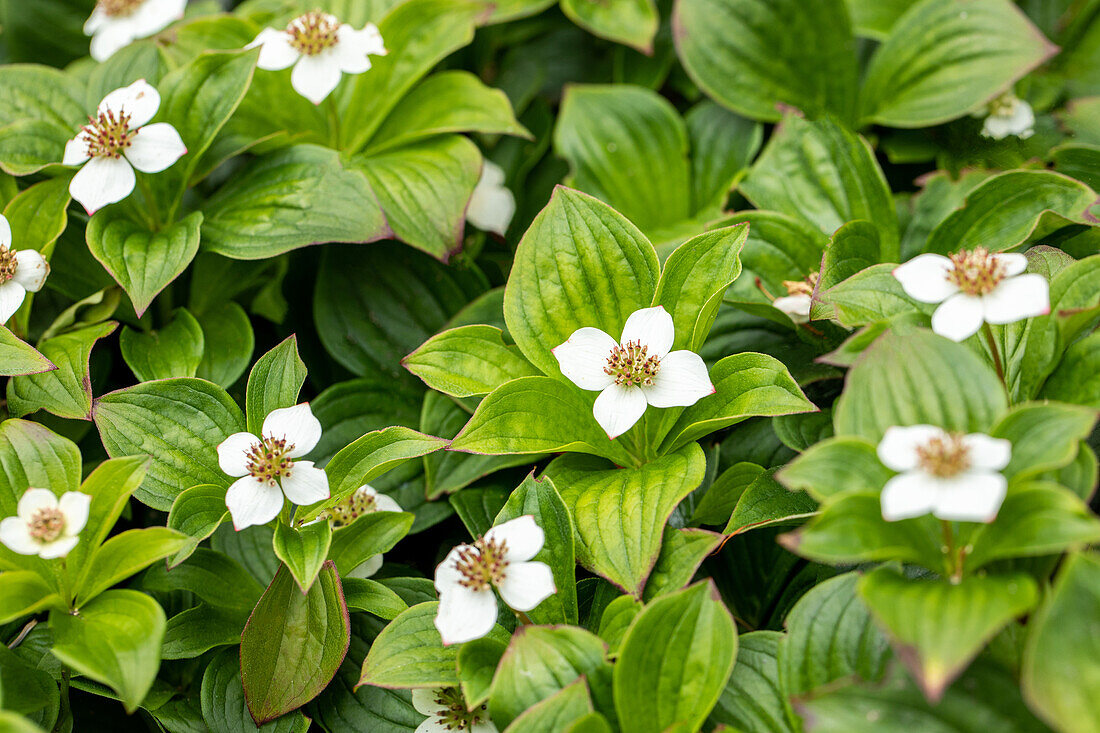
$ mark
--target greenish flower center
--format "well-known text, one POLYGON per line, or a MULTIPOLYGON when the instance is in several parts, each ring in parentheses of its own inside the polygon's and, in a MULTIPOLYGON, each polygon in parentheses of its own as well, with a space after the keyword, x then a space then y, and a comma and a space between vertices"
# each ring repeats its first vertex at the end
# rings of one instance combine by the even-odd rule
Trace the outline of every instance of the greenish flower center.
POLYGON ((60 536, 65 526, 65 517, 57 507, 47 507, 36 510, 29 523, 29 535, 39 542, 44 544, 52 542, 60 536))
POLYGON ((640 341, 631 341, 624 345, 616 345, 607 360, 604 372, 613 377, 616 384, 628 387, 641 385, 652 386, 653 380, 660 368, 660 359, 656 356, 647 356, 648 347, 642 345, 640 341))
POLYGON ((946 438, 934 437, 924 445, 917 448, 918 463, 925 472, 941 478, 949 478, 967 470, 971 464, 969 449, 965 444, 961 433, 949 433, 946 438))
POLYGON ((337 33, 340 25, 338 19, 333 15, 319 11, 311 11, 291 21, 286 29, 289 36, 289 44, 301 54, 311 56, 319 54, 325 50, 334 46, 338 41, 337 33))
POLYGON ((448 730, 455 731, 466 731, 472 729, 474 725, 483 721, 487 715, 487 707, 484 703, 473 711, 467 710, 465 699, 458 688, 442 688, 434 692, 436 696, 434 701, 440 708, 436 715, 439 723, 448 730))
POLYGON ((472 590, 488 590, 493 583, 498 584, 503 581, 508 562, 505 558, 507 546, 505 541, 487 540, 483 537, 478 537, 472 545, 463 545, 454 564, 462 577, 458 582, 463 586, 472 590))
POLYGON ((290 476, 293 463, 288 455, 294 448, 294 444, 289 443, 283 438, 265 438, 262 442, 255 444, 247 454, 247 472, 259 481, 275 485, 276 479, 290 476))
POLYGON ((321 513, 318 518, 331 520, 335 528, 343 527, 349 525, 362 515, 376 511, 376 498, 374 494, 366 491, 358 490, 345 500, 321 513))
POLYGON ((989 103, 988 108, 988 113, 993 116, 1010 117, 1015 114, 1016 109, 1020 100, 1010 91, 1003 94, 989 103))
POLYGON ((954 254, 950 258, 954 266, 946 275, 948 281, 954 284, 965 294, 976 296, 986 295, 993 291, 1005 276, 1005 267, 997 258, 984 247, 978 247, 970 251, 964 250, 954 254))
POLYGON ((83 134, 87 147, 87 156, 92 157, 106 157, 119 158, 124 150, 132 145, 133 140, 137 133, 136 129, 130 130, 130 115, 123 111, 116 116, 113 111, 109 110, 104 112, 100 112, 97 118, 89 118, 90 123, 83 128, 83 134))

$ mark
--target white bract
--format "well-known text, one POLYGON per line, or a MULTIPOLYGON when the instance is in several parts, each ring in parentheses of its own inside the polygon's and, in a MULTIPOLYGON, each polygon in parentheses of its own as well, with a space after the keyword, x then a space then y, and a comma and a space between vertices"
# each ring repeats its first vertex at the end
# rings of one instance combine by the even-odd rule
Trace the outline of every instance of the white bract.
POLYGON ((454 733, 458 731, 473 733, 497 733, 497 729, 489 718, 486 704, 482 704, 472 711, 467 710, 467 704, 463 695, 457 687, 422 689, 412 689, 412 703, 415 710, 428 717, 416 728, 415 733, 454 733))
POLYGON ((530 515, 524 515, 492 528, 471 544, 462 544, 452 549, 435 570, 435 586, 439 595, 438 611, 434 622, 445 645, 465 642, 485 636, 492 628, 497 618, 497 607, 494 586, 507 606, 522 613, 530 610, 557 591, 550 568, 544 563, 530 560, 542 549, 545 534, 530 515))
POLYGON ((469 202, 466 213, 467 221, 479 229, 504 236, 515 213, 516 203, 512 191, 504 185, 505 174, 502 168, 488 159, 484 160, 480 177, 469 202))
POLYGON ((284 496, 297 505, 308 505, 329 498, 328 476, 311 461, 292 460, 306 455, 318 444, 322 431, 320 423, 313 415, 308 402, 291 407, 275 409, 265 417, 259 437, 247 432, 234 433, 217 446, 220 467, 228 476, 241 477, 228 488, 225 501, 237 531, 250 526, 265 524, 275 518, 282 509, 284 496))
POLYGON ((356 30, 346 23, 341 24, 335 16, 321 11, 311 11, 292 20, 284 30, 265 28, 246 48, 261 47, 257 67, 270 71, 281 70, 293 66, 290 83, 298 93, 315 104, 320 104, 337 86, 343 73, 360 74, 372 68, 368 55, 386 55, 387 51, 377 27, 370 23, 360 30, 356 30))
POLYGON ((169 123, 146 124, 156 113, 160 104, 160 93, 143 79, 111 92, 99 104, 96 115, 65 147, 63 165, 83 165, 70 182, 69 191, 73 198, 82 204, 90 216, 104 206, 123 200, 134 190, 136 179, 134 169, 147 173, 157 173, 168 168, 188 152, 177 130, 169 123))
POLYGON ((1035 115, 1032 108, 1027 102, 1016 97, 1012 92, 1008 92, 995 100, 988 105, 981 135, 998 141, 1012 135, 1022 139, 1026 139, 1034 134, 1035 115))
POLYGON ((812 295, 820 274, 814 272, 801 281, 783 281, 783 285, 788 290, 788 295, 775 298, 772 305, 787 315, 796 324, 808 323, 812 302, 812 295))
POLYGON ((12 249, 12 233, 8 220, 0 214, 0 323, 5 323, 22 305, 27 292, 36 292, 41 289, 49 272, 49 265, 39 252, 32 249, 16 250, 12 249))
MULTIPOLYGON (((387 495, 380 493, 372 487, 365 484, 357 489, 350 497, 321 513, 315 521, 327 520, 332 522, 334 528, 346 527, 365 514, 381 511, 396 512, 404 511, 396 501, 387 495)), ((383 554, 372 556, 349 572, 345 577, 368 578, 378 571, 383 564, 383 554)))
POLYGON ((155 34, 183 16, 187 0, 98 0, 92 13, 83 26, 84 34, 92 36, 89 53, 95 61, 103 61, 135 40, 155 34))
POLYGON ((994 519, 1005 497, 1008 480, 999 472, 1008 465, 1011 457, 1011 442, 979 433, 965 434, 948 432, 931 424, 888 428, 877 448, 878 457, 885 466, 900 473, 886 482, 881 495, 882 517, 889 522, 930 514, 940 519, 954 521, 989 522, 994 519))
POLYGON ((4 518, 0 523, 0 542, 14 552, 25 555, 37 555, 45 559, 61 558, 68 554, 78 542, 79 534, 86 524, 88 518, 91 496, 80 492, 67 492, 59 498, 50 490, 41 488, 28 488, 18 502, 16 516, 4 518))
POLYGON ((948 257, 936 254, 922 254, 896 268, 893 273, 907 294, 920 302, 941 304, 932 315, 931 323, 933 332, 959 342, 978 332, 983 323, 1004 324, 1050 313, 1049 283, 1043 276, 1035 273, 1023 274, 1028 264, 1025 255, 1010 253, 992 253, 980 247, 970 251, 961 251, 948 257))
POLYGON ((612 440, 637 423, 649 405, 659 408, 690 405, 715 392, 702 358, 690 350, 670 351, 674 341, 674 324, 671 316, 662 305, 635 311, 628 317, 619 342, 598 328, 586 327, 574 331, 567 341, 552 350, 559 363, 562 374, 583 390, 601 391, 593 406, 593 416, 612 440))

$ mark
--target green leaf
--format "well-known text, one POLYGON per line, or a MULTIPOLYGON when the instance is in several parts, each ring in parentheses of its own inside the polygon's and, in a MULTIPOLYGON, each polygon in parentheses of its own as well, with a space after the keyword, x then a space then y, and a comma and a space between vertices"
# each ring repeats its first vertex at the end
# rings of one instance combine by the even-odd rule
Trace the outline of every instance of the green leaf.
POLYGON ((660 17, 654 0, 610 0, 606 2, 590 2, 586 0, 562 0, 561 7, 564 14, 577 24, 597 36, 628 45, 647 55, 653 54, 653 41, 658 29, 660 17))
POLYGON ((167 592, 180 590, 189 592, 210 605, 247 614, 251 611, 264 592, 264 586, 255 580, 241 564, 224 553, 205 548, 198 548, 186 561, 172 568, 159 564, 149 569, 142 577, 142 587, 154 591, 167 592))
POLYGON ((576 588, 576 568, 574 530, 568 509, 551 479, 546 476, 536 480, 532 471, 511 495, 492 523, 498 525, 525 515, 531 515, 544 534, 543 547, 530 559, 548 564, 552 572, 556 592, 526 614, 536 624, 578 624, 579 616, 576 588))
POLYGON ((622 595, 615 598, 604 608, 599 620, 598 635, 607 643, 609 656, 617 657, 624 636, 630 625, 643 607, 642 602, 632 596, 622 595))
MULTIPOLYGON (((400 614, 379 633, 364 661, 358 686, 367 685, 394 689, 411 688, 450 687, 459 684, 456 669, 456 659, 460 645, 443 646, 441 638, 433 623, 438 602, 425 602, 413 606, 400 614)), ((488 637, 505 645, 510 635, 498 625, 489 633, 488 637)))
POLYGON ((140 454, 153 456, 147 477, 135 495, 140 501, 162 511, 168 510, 180 492, 200 484, 210 484, 227 487, 230 479, 219 468, 216 446, 231 434, 244 431, 244 418, 236 404, 220 387, 200 379, 170 379, 141 384, 104 395, 95 401, 93 417, 105 448, 111 457, 140 454))
POLYGON ((462 692, 468 706, 479 706, 488 699, 491 685, 494 675, 507 646, 499 641, 485 637, 461 644, 456 663, 462 692))
POLYGON ((540 374, 514 347, 505 343, 500 328, 484 325, 469 325, 446 330, 431 338, 402 360, 402 365, 433 389, 458 398, 485 395, 509 380, 540 374))
POLYGON ((822 262, 818 288, 822 290, 828 289, 846 279, 854 276, 877 264, 896 259, 897 251, 890 252, 885 250, 877 227, 869 221, 857 220, 846 224, 836 231, 825 250, 822 262))
POLYGON ((673 451, 708 434, 755 416, 770 416, 815 411, 815 406, 808 400, 782 363, 772 357, 761 354, 747 352, 729 356, 716 363, 709 373, 716 392, 684 410, 674 424, 661 445, 661 452, 673 451))
POLYGON ((197 316, 204 333, 204 353, 196 373, 197 377, 210 381, 224 388, 232 387, 249 366, 254 346, 254 334, 248 317, 241 305, 230 301, 197 316))
MULTIPOLYGON (((570 185, 605 202, 644 231, 649 232, 687 220, 694 212, 691 194, 687 127, 673 105, 653 90, 637 86, 621 85, 575 85, 566 87, 553 139, 555 153, 568 162, 571 170, 570 185)), ((584 5, 606 12, 613 11, 613 6, 584 1, 584 5)), ((569 15, 571 7, 563 3, 563 10, 569 15)), ((627 4, 636 4, 638 0, 626 0, 627 4)))
POLYGON ((866 575, 859 583, 859 592, 878 623, 885 629, 898 656, 911 672, 928 699, 933 702, 941 698, 944 691, 988 641, 1008 622, 1030 610, 1038 598, 1038 586, 1032 578, 1023 574, 1006 575, 970 576, 957 583, 941 579, 907 579, 892 569, 881 567, 866 575))
POLYGON ((814 444, 777 473, 777 479, 792 490, 804 490, 820 502, 840 493, 859 493, 880 492, 893 473, 879 461, 875 446, 861 438, 847 437, 836 437, 814 444))
POLYGON ((328 242, 370 242, 387 236, 390 232, 365 178, 353 169, 345 168, 337 152, 312 145, 298 145, 260 158, 212 195, 203 206, 202 237, 204 249, 236 259, 262 259, 313 244, 328 242))
POLYGON ((692 523, 725 526, 741 495, 764 470, 762 466, 746 461, 736 463, 718 475, 701 499, 696 505, 691 519, 692 523))
POLYGON ((166 525, 187 536, 188 540, 175 556, 168 560, 168 568, 174 567, 189 557, 203 540, 209 537, 229 516, 225 501, 226 488, 220 485, 210 484, 202 484, 183 491, 175 499, 170 509, 166 525))
POLYGON ((384 620, 391 620, 408 608, 407 604, 392 590, 381 583, 367 578, 343 578, 342 583, 346 602, 350 610, 365 612, 373 614, 384 620))
POLYGON ((397 542, 408 534, 414 519, 413 514, 407 512, 375 511, 359 517, 348 526, 334 531, 328 556, 335 564, 339 573, 345 576, 373 556, 386 552, 393 548, 397 542))
POLYGON ((52 606, 63 610, 67 609, 66 602, 37 572, 26 570, 10 570, 0 574, 0 623, 5 624, 18 620, 52 606))
POLYGON ((67 556, 67 561, 73 568, 85 570, 85 558, 93 555, 112 531, 119 517, 127 507, 130 497, 144 479, 149 461, 144 455, 104 460, 99 463, 83 482, 80 491, 92 497, 82 539, 67 556))
POLYGON ((493 721, 508 726, 524 712, 539 702, 547 699, 583 675, 590 677, 607 673, 606 646, 596 635, 582 629, 565 626, 555 627, 521 626, 513 636, 493 678, 489 706, 493 721))
POLYGON ((878 338, 849 372, 844 393, 835 403, 834 422, 837 436, 861 436, 876 444, 889 426, 927 424, 967 432, 985 432, 1007 407, 1004 390, 992 368, 968 348, 925 330, 913 329, 902 332, 895 329, 878 338))
POLYGON ((53 655, 77 672, 106 685, 116 692, 128 712, 133 712, 143 700, 151 687, 159 667, 161 643, 165 628, 165 615, 158 603, 148 596, 132 590, 118 589, 104 592, 82 607, 78 616, 61 612, 50 613, 50 627, 54 634, 53 655))
POLYGON ((1058 173, 1040 170, 1018 170, 1006 172, 988 179, 969 193, 963 205, 956 209, 931 232, 923 251, 944 254, 982 246, 997 251, 1006 251, 1047 237, 1054 231, 1070 224, 1095 225, 1095 220, 1088 212, 1097 199, 1097 194, 1084 184, 1058 173))
POLYGON ((40 169, 46 165, 60 162, 65 144, 75 133, 85 119, 82 88, 78 81, 56 69, 33 64, 6 65, 0 77, 0 126, 4 143, 0 148, 0 168, 14 175, 25 175, 40 169))
POLYGON ((1096 410, 1071 404, 1045 402, 1017 405, 1002 417, 990 431, 991 436, 1009 440, 1012 444, 1011 462, 1001 472, 1010 480, 1031 477, 1042 472, 1060 468, 1070 463, 1077 454, 1079 442, 1090 435, 1097 419, 1096 410))
POLYGON ((760 123, 738 116, 708 99, 691 108, 685 116, 693 158, 691 167, 694 209, 700 212, 724 210, 727 198, 736 181, 745 173, 759 149, 763 138, 763 128, 760 123))
MULTIPOLYGON (((724 538, 720 534, 701 529, 689 528, 674 529, 666 526, 664 530, 660 552, 647 581, 643 595, 643 599, 648 602, 655 598, 680 589, 690 582, 701 564, 706 557, 717 550, 724 538)), ((601 622, 601 630, 606 619, 606 613, 601 622)))
POLYGON ((515 733, 522 731, 526 733, 553 733, 564 730, 573 730, 570 724, 581 720, 593 713, 592 701, 586 679, 579 679, 545 699, 531 706, 514 720, 506 730, 515 733))
POLYGON ((785 635, 773 631, 756 631, 739 636, 736 661, 733 672, 708 721, 744 730, 765 730, 780 733, 794 733, 797 729, 793 723, 786 693, 781 683, 777 655, 785 635))
POLYGON ((864 139, 829 120, 809 121, 788 114, 777 128, 741 186, 741 191, 757 208, 781 212, 806 221, 830 236, 845 223, 856 220, 868 220, 879 228, 885 252, 896 252, 898 237, 897 219, 889 186, 871 148, 864 139))
POLYGON ((125 325, 121 334, 119 343, 121 355, 140 382, 177 377, 194 377, 202 360, 204 345, 203 329, 197 320, 184 308, 176 310, 171 321, 156 332, 139 332, 125 325))
POLYGON ((185 538, 180 532, 164 527, 150 527, 143 529, 131 529, 112 537, 91 553, 89 560, 75 588, 77 604, 85 604, 112 586, 133 575, 156 561, 175 554, 184 544, 185 538))
POLYGON ((702 482, 705 472, 705 460, 702 450, 694 443, 636 468, 612 469, 602 460, 584 456, 563 456, 550 463, 545 472, 560 489, 561 496, 573 516, 577 539, 576 553, 579 563, 633 595, 640 596, 646 579, 658 558, 664 526, 673 510, 683 498, 702 482))
MULTIPOLYGON (((874 264, 818 292, 817 302, 831 307, 834 316, 843 326, 857 327, 916 312, 930 311, 930 307, 917 303, 906 294, 892 273, 896 266, 892 264, 874 264)), ((811 312, 812 317, 818 313, 818 303, 814 303, 811 312)))
POLYGON ((213 649, 223 646, 238 646, 248 613, 201 604, 183 611, 168 619, 161 651, 161 659, 194 659, 213 649))
POLYGON ((38 344, 39 352, 58 369, 41 373, 14 377, 9 381, 7 390, 8 408, 13 415, 20 416, 42 409, 61 417, 88 420, 92 411, 92 392, 89 360, 92 349, 98 340, 112 333, 118 325, 114 320, 101 323, 48 338, 38 344))
POLYGON ((690 77, 713 99, 744 116, 765 121, 778 121, 781 107, 794 107, 812 115, 831 114, 846 122, 854 117, 857 88, 855 45, 844 0, 828 0, 810 5, 793 0, 681 0, 673 12, 674 39, 679 57, 690 77))
POLYGON ((1071 555, 1061 567, 1051 592, 1029 622, 1029 631, 1022 664, 1022 691, 1030 707, 1055 729, 1095 733, 1100 730, 1100 723, 1093 714, 1096 696, 1100 689, 1100 679, 1092 662, 1097 656, 1099 640, 1093 630, 1100 617, 1100 558, 1095 553, 1071 555))
POLYGON ((202 717, 208 728, 229 733, 251 733, 257 729, 266 733, 305 733, 310 725, 309 719, 299 712, 294 712, 257 728, 248 711, 242 683, 238 649, 227 649, 214 656, 203 674, 201 688, 201 699, 202 717))
POLYGON ((1044 383, 1039 396, 1047 399, 1060 400, 1100 409, 1100 333, 1094 333, 1070 345, 1063 354, 1057 366, 1044 383))
POLYGON ((300 593, 286 568, 282 566, 250 617, 241 638, 241 673, 247 705, 252 718, 261 725, 297 708, 316 697, 332 679, 347 652, 350 640, 349 616, 335 566, 328 561, 306 594, 300 593))
POLYGON ((130 297, 136 313, 142 315, 159 292, 181 274, 198 252, 203 213, 195 212, 157 232, 149 231, 145 226, 125 217, 122 209, 114 208, 90 219, 86 234, 89 250, 126 292, 130 297))
POLYGON ((441 134, 464 132, 477 132, 487 134, 507 134, 530 138, 530 134, 515 118, 511 104, 503 91, 486 86, 472 73, 461 70, 449 70, 433 74, 421 82, 402 98, 372 138, 366 151, 368 155, 441 134))
POLYGON ((772 471, 766 471, 759 476, 749 485, 741 496, 723 532, 725 534, 736 534, 764 527, 794 523, 814 515, 818 504, 803 491, 791 491, 775 480, 772 471))
POLYGON ((276 524, 273 540, 273 551, 289 571, 303 594, 309 591, 328 556, 330 543, 332 539, 331 524, 326 520, 298 527, 290 527, 281 523, 276 524))
POLYGON ((631 313, 652 303, 658 280, 659 268, 655 251, 645 238, 632 224, 608 206, 587 195, 558 186, 546 207, 537 215, 518 246, 505 294, 504 312, 509 332, 524 355, 545 374, 554 375, 561 373, 551 350, 567 340, 578 327, 596 327, 617 338, 631 313))
POLYGON ((872 58, 865 76, 861 96, 864 122, 897 127, 925 127, 952 120, 977 109, 1058 51, 1014 4, 1003 0, 975 0, 969 3, 964 14, 952 0, 926 0, 915 4, 894 23, 889 35, 872 58), (959 38, 968 39, 966 44, 956 43, 959 38))
POLYGON ((680 724, 687 730, 697 730, 721 695, 733 668, 738 644, 734 622, 712 582, 708 580, 653 601, 638 615, 626 634, 614 672, 614 701, 619 720, 631 720, 639 733, 664 731, 674 724, 680 724))
MULTIPOLYGON (((21 720, 20 715, 26 715, 32 720, 43 725, 51 726, 55 723, 60 711, 60 702, 58 688, 50 673, 33 665, 6 648, 0 649, 0 700, 3 700, 5 710, 21 720)), ((0 730, 19 732, 21 728, 4 728, 5 719, 0 718, 0 730)), ((36 731, 40 729, 29 726, 36 731)))
POLYGON ((274 410, 294 406, 298 400, 299 393, 307 374, 306 366, 299 356, 296 335, 291 335, 261 357, 253 367, 249 375, 246 392, 246 430, 260 436, 264 418, 274 410))
POLYGON ((16 336, 6 328, 0 325, 0 376, 15 376, 37 374, 58 369, 52 362, 38 351, 16 336))
POLYGON ((460 519, 471 536, 475 537, 485 534, 492 525, 496 516, 503 507, 510 495, 510 491, 504 488, 493 486, 487 487, 471 487, 448 497, 448 501, 454 508, 460 519))
POLYGON ((70 200, 68 189, 69 181, 63 176, 37 183, 25 189, 11 199, 3 209, 3 215, 7 218, 12 231, 12 244, 15 249, 31 248, 40 251, 51 252, 50 247, 64 231, 68 222, 67 211, 70 200))

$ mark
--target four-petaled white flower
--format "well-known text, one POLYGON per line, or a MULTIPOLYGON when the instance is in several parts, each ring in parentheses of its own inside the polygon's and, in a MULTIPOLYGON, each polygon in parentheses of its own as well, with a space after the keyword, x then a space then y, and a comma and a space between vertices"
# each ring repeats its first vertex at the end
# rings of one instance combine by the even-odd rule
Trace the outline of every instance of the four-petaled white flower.
POLYGON ((308 505, 328 498, 330 494, 327 475, 311 461, 292 460, 306 455, 318 444, 322 431, 320 423, 314 416, 307 402, 292 407, 275 409, 265 417, 259 437, 247 432, 234 433, 217 446, 220 467, 228 476, 240 478, 229 487, 225 501, 237 531, 250 526, 265 524, 275 518, 282 509, 284 496, 297 505, 308 505))
POLYGON ((878 459, 887 467, 900 473, 887 481, 881 495, 882 517, 889 522, 930 514, 940 519, 954 521, 991 522, 995 517, 1005 497, 1008 480, 999 472, 1008 465, 1011 457, 1011 443, 1007 440, 995 438, 979 433, 965 434, 948 432, 931 424, 888 428, 877 448, 878 459))
POLYGON ((593 406, 594 417, 610 438, 615 438, 629 429, 641 418, 648 405, 660 408, 690 405, 715 392, 703 359, 690 350, 670 351, 674 342, 674 324, 671 316, 661 305, 634 311, 627 320, 619 342, 601 330, 593 327, 584 327, 574 331, 567 341, 553 349, 563 375, 583 390, 601 391, 593 406))
POLYGON ((783 285, 788 290, 788 295, 775 298, 771 305, 786 314, 795 324, 808 323, 812 302, 812 295, 819 276, 818 272, 813 272, 804 279, 796 281, 783 281, 783 285))
POLYGON ((6 323, 22 304, 27 292, 36 292, 41 289, 49 272, 49 265, 39 252, 29 249, 16 251, 12 247, 12 234, 8 220, 0 214, 0 323, 6 323))
MULTIPOLYGON (((365 514, 381 511, 396 512, 403 511, 399 504, 388 495, 380 493, 371 486, 364 484, 343 501, 324 511, 315 519, 306 524, 311 524, 317 521, 331 521, 334 528, 346 527, 365 514)), ((383 555, 380 553, 369 558, 350 571, 345 577, 368 578, 377 572, 383 565, 383 555)))
POLYGON ((257 67, 274 72, 294 66, 291 76, 292 87, 301 95, 315 104, 319 104, 338 86, 342 73, 361 74, 372 68, 369 55, 386 55, 387 51, 377 27, 370 23, 360 30, 356 30, 346 23, 341 24, 335 16, 321 11, 311 11, 293 19, 283 31, 265 28, 246 48, 261 47, 257 67))
POLYGON ((61 558, 67 555, 79 541, 79 534, 87 522, 91 496, 80 492, 66 492, 59 499, 51 490, 40 488, 28 488, 17 504, 17 515, 0 520, 0 542, 14 552, 25 555, 37 555, 45 559, 61 558))
POLYGON ((440 598, 435 624, 445 645, 465 642, 485 636, 492 628, 497 618, 497 603, 493 590, 494 586, 505 603, 515 611, 524 612, 531 610, 556 591, 551 569, 544 563, 530 560, 542 549, 545 534, 530 515, 525 515, 493 527, 471 544, 462 544, 452 549, 435 570, 435 586, 440 598))
POLYGON ((980 133, 985 137, 997 140, 1003 139, 1009 136, 1015 136, 1021 139, 1026 139, 1034 134, 1034 126, 1036 119, 1032 108, 1027 102, 1017 97, 1010 91, 990 102, 985 111, 986 116, 980 133))
POLYGON ((453 733, 460 731, 471 733, 497 733, 497 728, 489 718, 486 704, 482 704, 472 711, 467 710, 467 703, 460 689, 455 687, 429 689, 412 689, 412 703, 415 710, 428 717, 416 728, 415 733, 453 733))
POLYGON ((183 16, 187 0, 98 0, 92 13, 83 26, 84 34, 92 36, 89 53, 95 61, 103 61, 135 40, 155 34, 183 16))
POLYGON ((1010 253, 991 253, 983 247, 961 251, 948 257, 936 254, 922 254, 896 268, 893 273, 908 295, 923 303, 942 303, 933 313, 931 324, 933 332, 959 342, 978 332, 984 322, 992 324, 1005 324, 1050 313, 1049 283, 1043 276, 1035 273, 1023 274, 1028 264, 1025 255, 1010 253))
POLYGON ((168 168, 188 152, 177 130, 169 123, 146 124, 156 113, 160 104, 160 94, 143 79, 111 92, 99 104, 96 115, 65 147, 63 165, 85 164, 72 179, 69 188, 72 197, 82 204, 90 216, 104 206, 123 200, 134 190, 136 179, 134 169, 147 173, 157 173, 168 168))
POLYGON ((502 168, 492 161, 484 159, 480 177, 469 202, 466 213, 467 221, 478 229, 504 236, 516 210, 516 203, 512 191, 504 185, 505 174, 502 168))

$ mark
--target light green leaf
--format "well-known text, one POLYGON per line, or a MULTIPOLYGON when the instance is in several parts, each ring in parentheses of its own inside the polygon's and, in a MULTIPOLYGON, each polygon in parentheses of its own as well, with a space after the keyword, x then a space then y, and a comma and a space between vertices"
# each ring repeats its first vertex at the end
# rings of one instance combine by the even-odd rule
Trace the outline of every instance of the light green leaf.
POLYGON ((815 301, 811 311, 812 316, 831 310, 834 317, 843 325, 850 327, 862 326, 911 313, 931 312, 932 306, 920 304, 908 296, 892 273, 896 266, 892 264, 872 264, 872 265, 831 286, 827 285, 817 293, 820 305, 815 301))
POLYGON ((112 537, 93 551, 76 587, 77 603, 82 605, 99 595, 108 588, 135 574, 156 561, 175 554, 183 545, 186 539, 180 532, 164 527, 150 527, 143 529, 131 529, 112 537))
MULTIPOLYGON (((73 568, 86 572, 85 558, 91 558, 98 550, 113 529, 119 517, 127 507, 131 495, 143 481, 149 461, 146 456, 132 456, 105 460, 99 463, 81 484, 80 491, 91 496, 88 516, 81 540, 67 556, 67 561, 73 568)), ((166 539, 165 535, 161 535, 155 545, 166 539)))
POLYGON ((777 478, 791 490, 804 490, 820 502, 836 495, 849 492, 854 493, 879 492, 893 473, 880 462, 874 445, 860 438, 850 437, 835 437, 815 444, 798 456, 777 474, 777 478))
POLYGON ((727 523, 740 497, 748 487, 765 469, 760 465, 745 461, 741 461, 734 464, 717 476, 696 505, 691 518, 692 523, 723 526, 727 523))
POLYGON ((747 170, 762 143, 764 129, 760 123, 741 117, 709 100, 705 100, 691 108, 685 115, 692 154, 691 173, 694 208, 696 212, 720 211, 725 209, 726 200, 733 186, 747 170))
POLYGON ((34 614, 51 607, 56 607, 63 611, 67 609, 66 602, 47 581, 36 572, 25 570, 11 570, 0 573, 0 623, 6 624, 34 614))
POLYGON ((712 723, 727 725, 744 730, 765 730, 777 733, 793 733, 799 729, 793 723, 786 693, 781 683, 777 656, 785 635, 775 631, 754 631, 739 636, 736 661, 733 672, 708 720, 712 723))
POLYGON ((214 484, 202 484, 183 491, 174 500, 168 515, 167 526, 180 532, 189 538, 187 542, 178 553, 168 560, 169 568, 175 567, 189 557, 203 540, 209 537, 229 516, 225 501, 226 487, 214 484))
POLYGON ((818 504, 803 491, 791 491, 776 481, 771 471, 766 471, 759 476, 749 485, 741 496, 723 532, 725 534, 737 534, 764 527, 796 523, 814 515, 818 504))
POLYGON ((414 519, 413 514, 407 512, 375 511, 359 517, 348 526, 334 531, 328 556, 335 564, 339 573, 345 576, 372 557, 392 549, 397 542, 408 534, 414 519))
POLYGON ((494 639, 483 637, 462 644, 456 662, 461 689, 468 706, 477 706, 487 701, 490 693, 491 684, 497 668, 506 649, 506 644, 494 639))
POLYGON ((309 591, 328 556, 330 543, 332 539, 331 525, 326 519, 312 524, 296 527, 290 527, 280 522, 276 524, 273 539, 273 551, 289 571, 303 594, 309 591))
POLYGON ((403 366, 421 379, 431 388, 455 397, 468 397, 488 394, 505 382, 521 377, 537 375, 538 371, 512 346, 505 343, 500 328, 484 325, 470 325, 446 330, 431 338, 402 360, 403 366))
POLYGON ((96 325, 89 326, 43 340, 38 346, 40 353, 56 366, 56 370, 14 377, 9 381, 7 391, 8 407, 11 414, 21 416, 42 409, 61 417, 88 420, 92 415, 92 392, 89 360, 91 352, 97 341, 113 332, 118 324, 114 321, 107 321, 96 325))
POLYGON ((125 325, 120 336, 120 351, 127 364, 140 382, 177 377, 194 377, 202 360, 204 349, 204 335, 201 325, 187 310, 181 308, 176 311, 171 321, 156 332, 139 332, 125 325))
POLYGON ((654 37, 658 30, 660 17, 654 0, 607 0, 603 2, 592 2, 588 0, 562 0, 561 7, 564 14, 580 26, 597 36, 628 45, 647 55, 652 54, 654 37))
POLYGON ((392 590, 378 581, 364 578, 343 578, 342 583, 346 601, 350 610, 365 612, 373 614, 384 620, 391 620, 408 608, 407 604, 392 590))
POLYGON ((210 381, 224 388, 232 387, 249 366, 254 346, 254 334, 248 316, 239 304, 229 301, 197 316, 204 334, 204 350, 202 359, 196 372, 197 377, 210 381))
POLYGON ((1100 409, 1100 333, 1094 333, 1070 345, 1063 354, 1060 362, 1044 383, 1039 396, 1047 399, 1060 400, 1100 409))
MULTIPOLYGON (((701 529, 691 528, 674 529, 666 526, 664 530, 660 552, 647 581, 642 598, 647 602, 661 596, 680 589, 690 582, 701 564, 706 557, 717 550, 724 538, 720 534, 701 529)), ((606 611, 600 623, 602 629, 607 616, 606 611)))
POLYGON ((0 168, 14 175, 28 175, 52 163, 60 163, 66 142, 75 134, 85 119, 82 88, 76 80, 53 68, 32 64, 14 64, 5 66, 0 78, 0 106, 3 110, 0 114, 0 168))
POLYGON ((292 334, 258 360, 249 374, 246 391, 246 430, 260 436, 264 418, 274 410, 294 406, 298 400, 299 393, 307 374, 306 366, 299 356, 296 335, 292 334))
POLYGON ((63 176, 37 183, 25 189, 11 199, 3 209, 3 215, 7 218, 12 231, 12 245, 15 250, 30 248, 47 254, 52 251, 51 246, 65 229, 68 221, 67 210, 70 200, 68 189, 69 181, 63 176))
POLYGON ((592 703, 588 685, 585 679, 578 679, 547 698, 531 706, 514 720, 506 730, 507 733, 553 733, 564 730, 573 730, 571 724, 583 719, 593 712, 592 703))
POLYGON ((15 376, 37 374, 58 369, 51 361, 31 346, 16 336, 5 327, 0 326, 0 376, 15 376))

